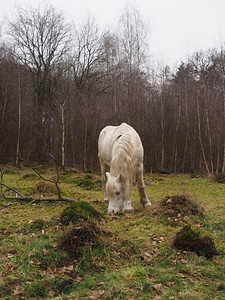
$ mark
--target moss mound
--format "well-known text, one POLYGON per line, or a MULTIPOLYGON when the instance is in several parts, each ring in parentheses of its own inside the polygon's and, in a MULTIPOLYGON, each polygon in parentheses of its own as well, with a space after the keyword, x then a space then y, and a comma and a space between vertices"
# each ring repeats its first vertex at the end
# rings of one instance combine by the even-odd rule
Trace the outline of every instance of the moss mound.
POLYGON ((190 225, 185 225, 176 235, 173 241, 173 246, 178 249, 180 250, 196 252, 195 253, 200 256, 204 256, 208 259, 210 259, 214 256, 219 254, 215 246, 213 241, 210 237, 206 236, 202 236, 200 233, 193 230, 190 225))
POLYGON ((193 216, 197 216, 204 217, 203 209, 192 200, 185 195, 176 195, 174 196, 168 196, 163 199, 158 204, 156 208, 153 213, 154 214, 161 217, 162 219, 171 225, 175 225, 186 220, 187 217, 193 216))
POLYGON ((60 219, 60 220, 62 224, 67 226, 71 223, 75 225, 76 224, 81 221, 94 220, 100 221, 103 217, 100 212, 99 212, 87 202, 85 201, 79 201, 71 204, 66 208, 65 208, 61 214, 60 219))

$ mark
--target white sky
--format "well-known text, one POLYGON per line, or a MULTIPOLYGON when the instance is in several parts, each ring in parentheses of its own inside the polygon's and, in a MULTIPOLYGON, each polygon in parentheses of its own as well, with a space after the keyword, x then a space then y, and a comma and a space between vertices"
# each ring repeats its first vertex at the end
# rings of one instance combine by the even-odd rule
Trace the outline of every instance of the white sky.
POLYGON ((168 64, 172 66, 179 64, 181 61, 186 61, 187 56, 197 51, 203 50, 207 50, 211 48, 216 48, 220 49, 225 43, 225 0, 108 0, 27 0, 2 0, 0 7, 0 24, 4 19, 4 17, 10 16, 16 3, 25 7, 29 2, 33 6, 44 3, 51 3, 55 8, 63 11, 69 19, 77 20, 81 21, 86 19, 88 15, 94 16, 99 26, 110 28, 114 28, 118 23, 120 17, 128 3, 131 3, 140 13, 144 20, 150 24, 150 53, 154 61, 163 65, 168 64))

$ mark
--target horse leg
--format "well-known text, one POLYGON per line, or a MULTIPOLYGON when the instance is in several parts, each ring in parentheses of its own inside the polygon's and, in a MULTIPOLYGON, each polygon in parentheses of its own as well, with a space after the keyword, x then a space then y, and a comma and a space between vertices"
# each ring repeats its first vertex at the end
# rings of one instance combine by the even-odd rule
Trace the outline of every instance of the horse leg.
POLYGON ((136 171, 136 178, 138 190, 140 198, 140 202, 144 208, 151 206, 151 204, 145 191, 145 186, 143 178, 143 165, 141 165, 136 171))
POLYGON ((124 206, 123 213, 126 214, 131 214, 135 211, 134 210, 132 206, 132 203, 130 199, 124 201, 124 206))
POLYGON ((130 198, 130 190, 129 181, 125 183, 124 184, 124 204, 123 213, 126 214, 131 214, 135 211, 134 210, 132 206, 132 202, 130 198))
POLYGON ((104 199, 103 202, 108 205, 109 202, 107 198, 106 191, 106 177, 107 165, 103 163, 101 163, 101 169, 102 179, 103 195, 104 199))

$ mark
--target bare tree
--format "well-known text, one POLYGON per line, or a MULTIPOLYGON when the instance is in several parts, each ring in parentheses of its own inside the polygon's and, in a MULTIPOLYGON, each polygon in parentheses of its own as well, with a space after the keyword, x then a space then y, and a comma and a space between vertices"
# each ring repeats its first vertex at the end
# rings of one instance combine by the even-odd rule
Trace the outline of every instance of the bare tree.
POLYGON ((98 104, 96 100, 99 96, 99 95, 107 90, 108 86, 106 79, 109 70, 105 67, 107 63, 106 58, 106 54, 104 45, 106 32, 100 32, 96 23, 95 19, 89 16, 86 21, 79 26, 75 28, 75 42, 74 53, 72 63, 73 72, 75 88, 76 92, 75 99, 77 103, 77 109, 80 109, 76 114, 81 122, 79 121, 81 128, 83 144, 82 142, 83 162, 83 166, 86 171, 87 169, 87 154, 90 143, 88 139, 88 131, 91 129, 93 135, 93 129, 97 127, 93 123, 97 119, 93 119, 93 114, 96 113, 98 104), (92 119, 92 124, 88 121, 92 119))
POLYGON ((137 121, 139 132, 141 129, 141 125, 142 114, 140 109, 143 105, 142 99, 140 97, 142 89, 141 84, 142 79, 143 75, 146 71, 147 67, 147 63, 148 37, 148 26, 142 17, 140 13, 135 7, 131 5, 127 5, 124 10, 119 22, 119 38, 120 56, 120 60, 123 66, 123 72, 126 79, 126 86, 127 88, 125 92, 126 98, 125 96, 122 104, 126 110, 129 124, 133 120, 134 116, 134 106, 138 123, 137 121), (137 98, 139 102, 138 105, 135 105, 137 98))
POLYGON ((70 25, 65 23, 65 19, 62 13, 57 11, 51 6, 46 6, 33 9, 30 5, 27 9, 17 8, 13 21, 9 21, 9 28, 8 33, 12 40, 15 49, 14 53, 18 61, 26 67, 32 75, 34 87, 38 99, 38 103, 42 104, 46 101, 50 101, 52 96, 53 74, 56 66, 63 60, 66 53, 68 53, 70 44, 70 25))
MULTIPOLYGON (((66 23, 63 13, 56 11, 52 5, 48 6, 33 8, 29 6, 26 8, 17 8, 13 20, 8 22, 8 34, 11 38, 14 51, 14 55, 17 63, 23 66, 23 70, 26 69, 31 76, 33 84, 34 95, 33 99, 38 100, 33 103, 37 104, 36 111, 36 147, 38 150, 39 159, 44 160, 48 157, 49 149, 53 143, 51 140, 52 121, 54 118, 52 112, 56 105, 54 94, 55 89, 58 83, 60 77, 59 70, 63 70, 57 66, 61 65, 70 49, 71 37, 70 25, 66 23)), ((21 118, 19 124, 21 124, 21 118)))

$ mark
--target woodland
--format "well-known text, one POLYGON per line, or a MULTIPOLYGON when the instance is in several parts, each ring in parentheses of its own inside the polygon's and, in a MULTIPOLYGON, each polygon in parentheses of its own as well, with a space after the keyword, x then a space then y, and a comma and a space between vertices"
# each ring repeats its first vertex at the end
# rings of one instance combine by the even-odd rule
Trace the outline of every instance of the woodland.
POLYGON ((170 172, 197 173, 204 172, 210 176, 225 170, 225 52, 223 48, 197 52, 190 55, 186 62, 182 62, 172 70, 169 66, 157 66, 151 57, 151 43, 147 43, 149 36, 148 27, 136 9, 126 9, 119 20, 117 30, 103 30, 99 28, 95 19, 89 16, 82 23, 68 22, 63 12, 57 10, 52 6, 33 8, 31 6, 17 9, 13 19, 3 23, 0 38, 0 164, 13 163, 18 164, 22 161, 51 164, 54 158, 63 169, 69 166, 78 170, 95 172, 100 169, 97 153, 97 142, 99 133, 105 125, 117 125, 125 121, 135 128, 141 137, 145 151, 144 164, 146 172, 170 172))

